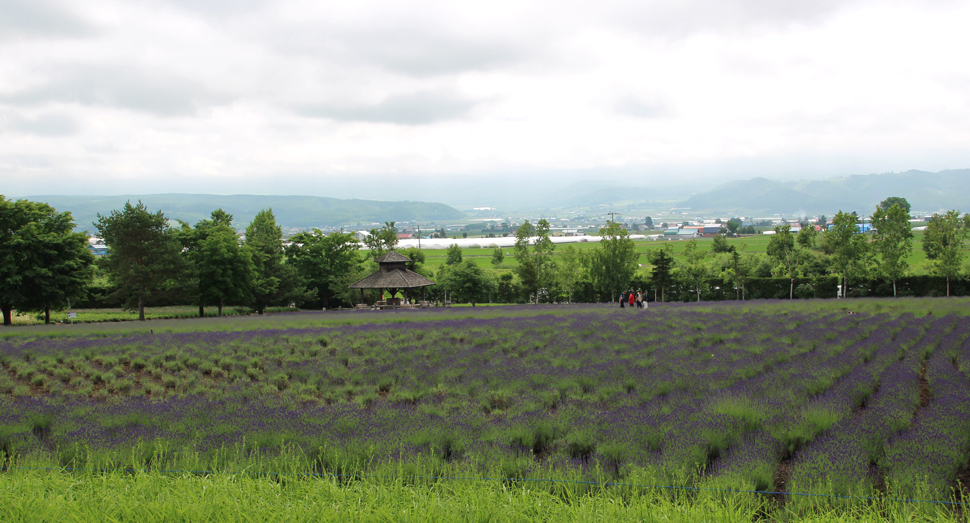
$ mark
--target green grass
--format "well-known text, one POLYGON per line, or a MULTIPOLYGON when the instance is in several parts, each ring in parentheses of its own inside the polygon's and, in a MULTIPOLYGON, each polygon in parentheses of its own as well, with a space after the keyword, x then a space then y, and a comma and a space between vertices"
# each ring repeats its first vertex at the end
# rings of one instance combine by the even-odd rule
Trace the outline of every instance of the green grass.
MULTIPOLYGON (((68 310, 51 312, 51 322, 60 324, 134 321, 138 320, 138 309, 108 308, 98 309, 73 309, 77 314, 76 318, 72 319, 68 317, 68 310)), ((198 318, 198 306, 184 306, 146 307, 146 320, 189 318, 198 318)), ((18 315, 17 325, 35 325, 44 323, 43 314, 24 314, 18 315)), ((250 315, 253 311, 244 307, 223 307, 223 316, 250 315)), ((218 311, 216 307, 209 307, 205 309, 206 317, 217 317, 218 311)), ((266 312, 294 312, 298 309, 284 308, 269 308, 266 312)))
MULTIPOLYGON (((673 249, 674 258, 678 262, 684 261, 683 254, 687 241, 636 240, 636 249, 639 254, 638 264, 649 265, 648 254, 653 251, 669 244, 673 249)), ((728 245, 734 246, 744 253, 765 253, 771 237, 766 235, 754 235, 738 238, 728 238, 728 245)), ((470 259, 478 265, 485 267, 495 267, 490 263, 494 248, 483 248, 492 239, 482 238, 482 249, 463 249, 463 259, 470 259)), ((923 232, 915 232, 914 237, 913 249, 907 260, 912 268, 926 261, 926 256, 922 249, 923 232)), ((445 249, 424 249, 427 265, 437 267, 445 263, 447 253, 445 249)), ((579 250, 593 249, 599 247, 599 237, 589 236, 588 241, 569 244, 558 244, 552 256, 557 257, 566 245, 570 245, 579 250)), ((504 263, 495 268, 502 270, 514 269, 518 264, 510 253, 514 252, 511 247, 505 247, 506 256, 504 263)), ((712 238, 698 238, 700 251, 711 251, 712 238)))
POLYGON ((498 522, 541 521, 585 522, 598 521, 748 522, 762 520, 772 507, 772 521, 804 522, 815 521, 965 521, 959 510, 939 504, 887 501, 817 504, 811 510, 777 508, 777 500, 761 495, 718 490, 721 486, 713 482, 698 490, 673 490, 653 488, 649 478, 628 477, 622 485, 591 485, 564 478, 557 482, 503 481, 503 468, 497 465, 488 476, 463 470, 460 477, 437 479, 425 477, 415 470, 399 467, 358 478, 314 477, 298 474, 204 473, 151 471, 43 470, 31 467, 9 469, 0 474, 0 520, 7 522, 50 521, 336 521, 401 521, 406 522, 477 521, 498 522))

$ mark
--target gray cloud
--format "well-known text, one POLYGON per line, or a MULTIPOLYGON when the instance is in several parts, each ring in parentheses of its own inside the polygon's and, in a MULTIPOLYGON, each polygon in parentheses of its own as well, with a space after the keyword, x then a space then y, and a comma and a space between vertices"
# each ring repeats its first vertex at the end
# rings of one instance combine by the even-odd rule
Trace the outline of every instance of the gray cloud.
POLYGON ((331 119, 339 121, 380 122, 408 125, 420 125, 461 118, 467 114, 477 103, 461 97, 449 91, 435 90, 388 97, 380 103, 369 105, 340 106, 332 105, 306 105, 296 108, 297 113, 306 116, 331 119))
POLYGON ((422 76, 445 74, 473 70, 486 70, 517 65, 530 57, 528 49, 499 39, 471 38, 457 35, 399 31, 395 33, 358 33, 351 35, 346 42, 357 57, 392 71, 409 75, 422 76))
POLYGON ((169 75, 153 75, 134 68, 125 68, 96 66, 76 69, 60 74, 55 74, 46 83, 11 94, 0 95, 0 101, 11 104, 38 105, 56 102, 129 109, 164 116, 190 115, 198 112, 202 108, 227 102, 229 97, 211 90, 202 83, 169 75))
POLYGON ((422 77, 514 67, 530 62, 543 54, 543 44, 521 36, 512 40, 507 35, 459 34, 448 28, 432 25, 410 25, 405 23, 362 28, 331 27, 322 29, 311 25, 290 27, 265 37, 268 43, 286 53, 295 53, 334 60, 356 66, 370 66, 409 76, 422 77))
POLYGON ((11 132, 22 133, 53 137, 76 135, 80 130, 80 126, 76 119, 68 115, 62 114, 46 114, 33 118, 26 118, 17 116, 10 118, 0 130, 0 132, 11 132))
POLYGON ((0 40, 6 40, 30 37, 75 37, 91 35, 97 33, 97 28, 81 18, 63 6, 56 6, 40 0, 0 0, 0 40))

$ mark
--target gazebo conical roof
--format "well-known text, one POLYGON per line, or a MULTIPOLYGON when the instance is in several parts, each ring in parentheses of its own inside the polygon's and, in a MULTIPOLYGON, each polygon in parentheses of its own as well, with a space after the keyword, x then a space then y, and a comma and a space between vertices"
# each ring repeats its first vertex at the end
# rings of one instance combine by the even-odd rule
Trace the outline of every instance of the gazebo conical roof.
POLYGON ((349 286, 353 289, 400 289, 417 288, 435 285, 436 282, 407 269, 406 264, 412 260, 394 251, 390 251, 376 259, 381 269, 349 286))

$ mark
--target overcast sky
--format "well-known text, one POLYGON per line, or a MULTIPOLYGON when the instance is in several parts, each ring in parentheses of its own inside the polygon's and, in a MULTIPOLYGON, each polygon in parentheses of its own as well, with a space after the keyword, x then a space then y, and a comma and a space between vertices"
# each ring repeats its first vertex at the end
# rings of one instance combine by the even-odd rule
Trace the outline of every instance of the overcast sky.
POLYGON ((768 177, 782 179, 970 167, 970 35, 969 2, 712 0, 601 2, 333 2, 277 0, 88 0, 84 1, 0 0, 0 192, 8 195, 191 192, 365 196, 376 182, 407 177, 422 187, 493 180, 611 178, 642 185, 685 179, 768 177))

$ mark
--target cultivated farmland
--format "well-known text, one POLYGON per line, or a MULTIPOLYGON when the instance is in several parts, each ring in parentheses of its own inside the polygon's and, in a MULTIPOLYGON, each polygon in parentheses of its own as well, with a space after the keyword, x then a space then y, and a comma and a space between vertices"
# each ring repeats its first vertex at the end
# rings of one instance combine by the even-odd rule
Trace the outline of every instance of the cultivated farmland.
POLYGON ((781 303, 655 306, 647 311, 599 306, 523 306, 477 311, 291 314, 256 320, 248 318, 155 323, 153 334, 119 326, 75 336, 67 328, 28 330, 0 339, 0 455, 9 481, 27 467, 52 466, 98 475, 98 469, 205 471, 255 475, 316 474, 339 487, 388 476, 411 485, 436 485, 441 477, 498 478, 493 488, 557 493, 550 502, 583 505, 578 499, 634 499, 646 507, 731 506, 738 518, 833 515, 933 513, 933 517, 958 517, 961 509, 866 499, 903 498, 943 501, 960 499, 970 450, 970 317, 902 312, 963 302, 936 300, 886 300, 867 304, 907 304, 893 313, 849 313, 833 301, 810 305, 781 303), (812 497, 741 493, 733 490, 811 493, 812 497), (575 482, 623 484, 610 488, 575 482), (538 485, 534 480, 564 481, 538 485))

